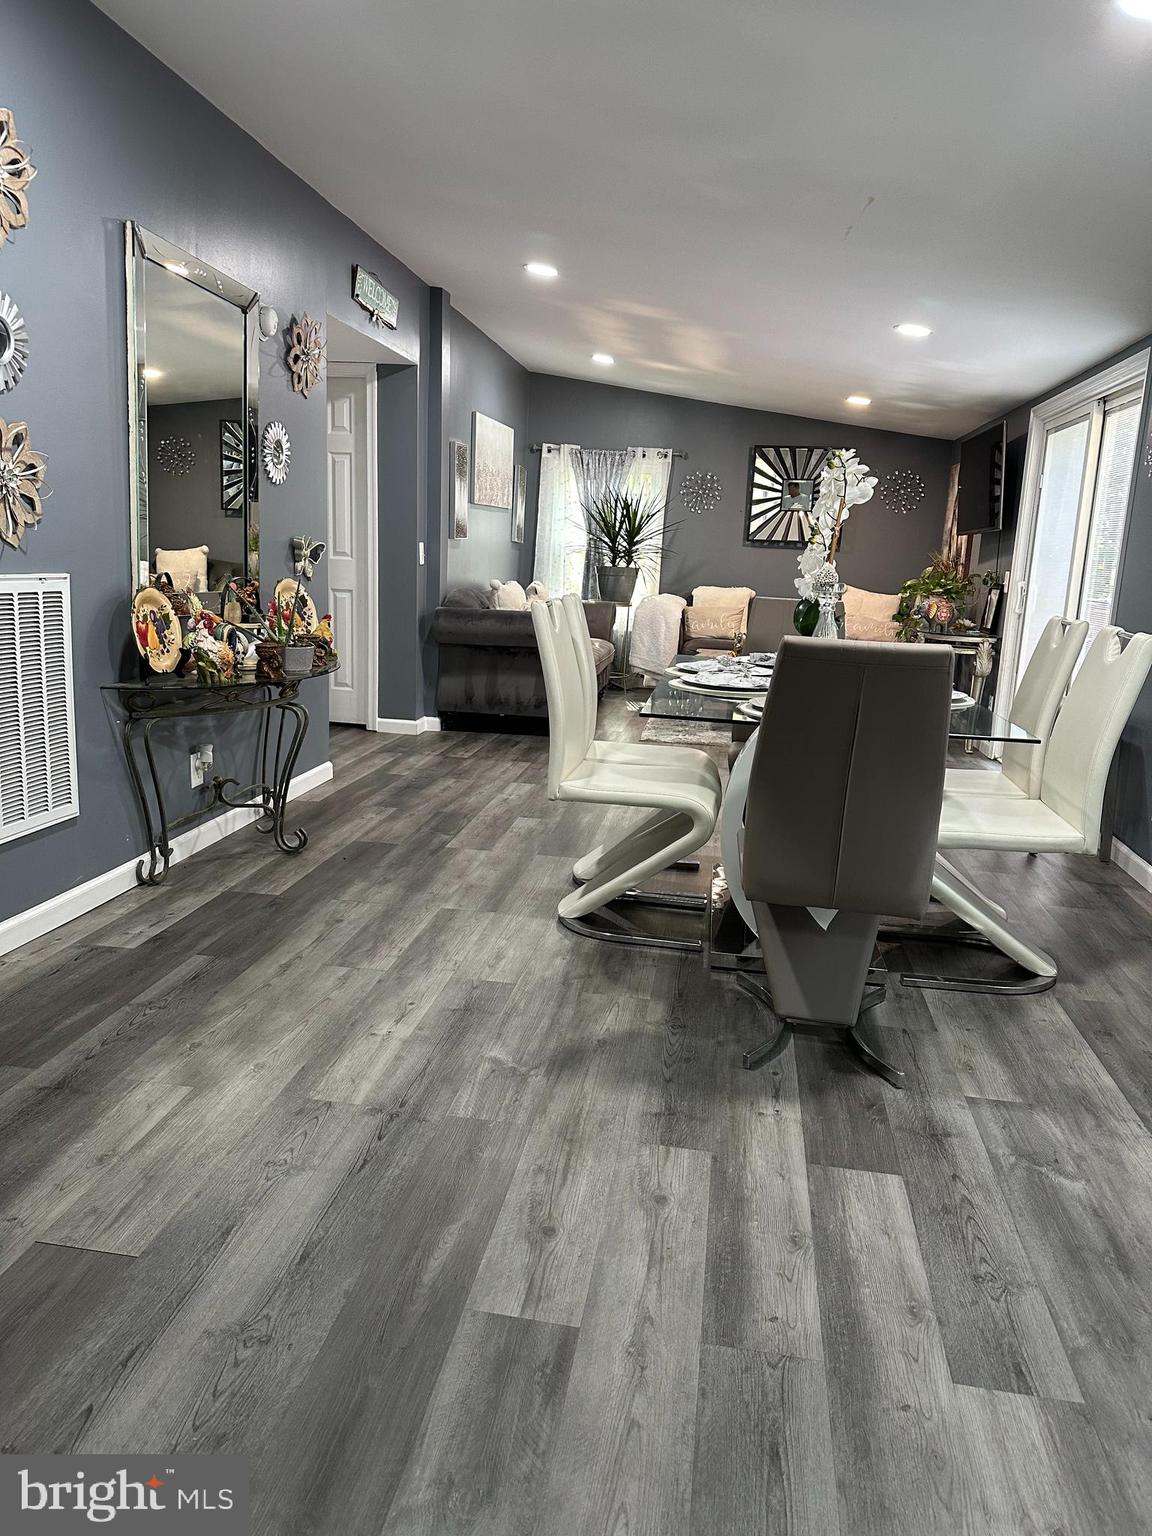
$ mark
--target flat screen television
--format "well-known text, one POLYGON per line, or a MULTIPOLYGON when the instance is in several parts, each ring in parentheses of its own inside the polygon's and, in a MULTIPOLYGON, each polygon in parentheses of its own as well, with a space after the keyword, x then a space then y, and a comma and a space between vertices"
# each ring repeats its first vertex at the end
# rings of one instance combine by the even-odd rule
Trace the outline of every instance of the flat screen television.
POLYGON ((961 444, 957 506, 957 532, 963 535, 999 530, 1003 524, 1006 471, 1006 424, 1001 422, 961 444))

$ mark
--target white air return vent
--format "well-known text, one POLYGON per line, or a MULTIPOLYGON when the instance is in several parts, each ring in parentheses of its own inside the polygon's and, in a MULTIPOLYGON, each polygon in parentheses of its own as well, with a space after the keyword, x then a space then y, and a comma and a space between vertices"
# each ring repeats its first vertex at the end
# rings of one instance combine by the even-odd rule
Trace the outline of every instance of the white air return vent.
POLYGON ((59 576, 0 578, 0 843, 79 814, 76 765, 71 646, 69 577, 59 576))

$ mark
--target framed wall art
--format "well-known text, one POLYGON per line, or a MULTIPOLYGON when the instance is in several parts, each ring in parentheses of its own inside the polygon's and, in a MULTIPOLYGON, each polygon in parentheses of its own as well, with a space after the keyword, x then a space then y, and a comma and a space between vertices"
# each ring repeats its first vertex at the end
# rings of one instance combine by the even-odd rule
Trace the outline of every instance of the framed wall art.
POLYGON ((451 525, 450 538, 461 539, 468 537, 470 458, 469 444, 453 439, 450 443, 451 491, 451 525))
POLYGON ((806 545, 812 533, 812 509, 817 497, 820 473, 831 451, 828 447, 782 447, 757 445, 751 450, 745 543, 764 547, 800 549, 806 545))
POLYGON ((474 411, 472 439, 472 488, 471 501, 474 506, 511 510, 512 502, 514 458, 514 429, 480 413, 474 411))
POLYGON ((221 509, 230 516, 242 517, 244 512, 245 467, 244 462, 244 437, 240 421, 220 418, 220 467, 221 509))
POLYGON ((511 538, 512 543, 524 543, 526 507, 526 484, 527 474, 525 465, 516 465, 514 475, 514 499, 511 538))

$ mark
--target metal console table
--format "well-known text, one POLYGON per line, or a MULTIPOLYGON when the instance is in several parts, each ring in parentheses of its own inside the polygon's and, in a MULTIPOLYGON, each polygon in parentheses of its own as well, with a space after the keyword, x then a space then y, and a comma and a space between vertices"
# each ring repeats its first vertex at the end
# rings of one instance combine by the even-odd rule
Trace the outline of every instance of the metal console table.
POLYGON ((337 662, 306 674, 275 680, 253 676, 213 683, 159 674, 141 681, 104 685, 103 691, 113 695, 124 713, 123 740, 125 755, 147 833, 148 851, 137 864, 136 879, 141 885, 158 885, 167 877, 172 854, 171 836, 177 829, 202 819, 219 806, 261 811, 257 829, 271 835, 276 846, 287 854, 300 852, 309 841, 303 827, 286 833, 284 819, 291 778, 309 726, 308 711, 298 698, 301 683, 336 672, 337 662), (262 713, 259 747, 260 780, 243 787, 237 779, 214 777, 211 797, 204 805, 172 819, 168 815, 152 742, 154 728, 165 721, 207 715, 232 715, 245 713, 262 713), (142 738, 144 762, 151 788, 150 800, 136 740, 142 738), (271 727, 273 711, 278 715, 273 751, 271 727))

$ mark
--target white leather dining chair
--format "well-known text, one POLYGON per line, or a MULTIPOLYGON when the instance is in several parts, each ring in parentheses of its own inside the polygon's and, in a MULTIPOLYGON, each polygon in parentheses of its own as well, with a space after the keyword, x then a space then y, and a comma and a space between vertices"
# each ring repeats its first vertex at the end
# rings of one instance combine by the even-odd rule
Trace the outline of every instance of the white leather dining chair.
MULTIPOLYGON (((557 913, 563 925, 596 938, 682 949, 700 949, 701 942, 659 938, 643 932, 618 913, 598 911, 616 898, 635 894, 642 883, 701 848, 713 834, 722 798, 720 774, 710 756, 696 748, 595 741, 596 716, 595 674, 587 671, 592 656, 586 621, 578 600, 556 599, 532 605, 532 614, 548 701, 550 735, 548 789, 550 799, 644 808, 652 813, 623 836, 599 845, 574 865, 573 875, 579 886, 560 901, 557 913), (594 912, 605 927, 585 921, 594 912)), ((700 897, 657 897, 656 904, 704 908, 700 897)))
MULTIPOLYGON (((1003 852, 1096 854, 1099 846, 1102 806, 1115 749, 1152 668, 1152 636, 1108 627, 1099 632, 1059 711, 1045 756, 1038 795, 944 793, 938 841, 939 850, 987 850, 1003 852)), ((1032 975, 1026 981, 976 981, 970 977, 904 974, 903 982, 910 986, 1016 994, 1047 990, 1057 979, 1058 963, 1019 932, 996 903, 938 859, 931 889, 934 897, 1032 975)))
POLYGON ((999 772, 959 768, 948 769, 945 782, 946 793, 1004 794, 1016 797, 1036 797, 1040 794, 1045 755, 1053 727, 1089 629, 1088 622, 1055 616, 1047 622, 1006 712, 1009 719, 1039 740, 1040 745, 1005 744, 999 772))

